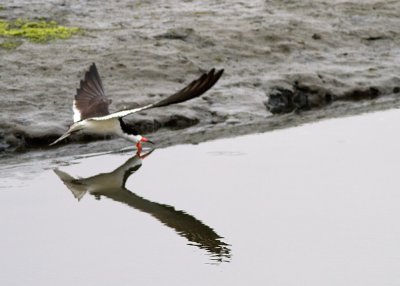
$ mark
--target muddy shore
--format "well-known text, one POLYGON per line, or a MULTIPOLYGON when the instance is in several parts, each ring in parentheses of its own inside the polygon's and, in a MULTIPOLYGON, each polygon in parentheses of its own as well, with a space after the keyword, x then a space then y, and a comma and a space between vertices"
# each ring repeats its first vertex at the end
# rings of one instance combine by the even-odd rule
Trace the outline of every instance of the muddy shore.
POLYGON ((11 0, 4 4, 0 14, 0 19, 43 18, 56 21, 67 26, 77 26, 84 30, 84 34, 46 44, 37 44, 26 41, 14 50, 0 50, 0 106, 0 157, 9 161, 111 150, 127 146, 127 142, 119 139, 82 144, 94 139, 77 135, 65 144, 49 150, 46 145, 62 133, 72 121, 71 102, 80 79, 93 61, 97 64, 107 93, 113 101, 112 111, 133 107, 151 102, 176 91, 203 72, 213 67, 225 69, 225 74, 215 87, 201 98, 182 104, 127 117, 128 121, 159 143, 158 147, 181 143, 196 143, 211 139, 265 131, 292 126, 325 118, 343 116, 400 106, 400 3, 396 1, 259 1, 150 1, 50 1, 38 0, 28 4, 21 0, 11 0))

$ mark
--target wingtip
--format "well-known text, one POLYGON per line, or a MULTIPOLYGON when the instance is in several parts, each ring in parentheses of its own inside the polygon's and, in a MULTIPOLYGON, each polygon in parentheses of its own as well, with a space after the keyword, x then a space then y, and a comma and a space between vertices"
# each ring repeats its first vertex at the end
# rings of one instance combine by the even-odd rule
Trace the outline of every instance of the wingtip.
POLYGON ((88 73, 85 74, 88 74, 97 72, 97 68, 95 63, 94 62, 90 65, 88 73))
POLYGON ((209 72, 210 76, 211 74, 217 77, 219 77, 224 73, 224 69, 217 70, 214 68, 212 68, 209 72))
POLYGON ((85 81, 86 82, 90 80, 92 78, 97 76, 95 75, 98 75, 97 67, 96 67, 95 63, 91 63, 93 64, 89 67, 89 70, 85 73, 84 80, 80 80, 82 81, 80 83, 82 88, 82 83, 83 85, 85 81))
POLYGON ((218 70, 214 76, 214 77, 216 80, 217 81, 218 81, 220 77, 221 77, 224 72, 224 69, 219 69, 221 70, 218 70))

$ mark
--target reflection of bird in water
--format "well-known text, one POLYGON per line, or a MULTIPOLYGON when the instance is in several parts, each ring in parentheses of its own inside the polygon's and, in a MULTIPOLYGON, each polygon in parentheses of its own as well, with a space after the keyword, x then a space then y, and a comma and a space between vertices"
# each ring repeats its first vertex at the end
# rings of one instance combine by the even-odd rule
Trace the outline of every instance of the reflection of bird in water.
POLYGON ((225 261, 229 261, 231 255, 229 245, 223 242, 221 237, 211 228, 192 216, 171 206, 150 201, 137 195, 126 189, 125 185, 128 178, 141 167, 143 159, 151 153, 150 152, 141 156, 137 155, 129 159, 122 165, 112 172, 99 174, 88 178, 77 179, 58 169, 53 170, 79 201, 87 192, 99 199, 103 196, 122 203, 151 215, 167 226, 175 230, 177 234, 189 240, 191 244, 205 250, 211 254, 213 260, 221 262, 225 261))

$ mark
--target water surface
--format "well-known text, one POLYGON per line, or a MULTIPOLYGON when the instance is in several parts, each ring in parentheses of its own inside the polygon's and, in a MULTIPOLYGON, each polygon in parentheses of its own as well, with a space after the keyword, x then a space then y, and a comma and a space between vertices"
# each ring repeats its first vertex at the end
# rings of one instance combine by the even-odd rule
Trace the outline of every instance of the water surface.
POLYGON ((156 150, 144 159, 136 158, 132 152, 79 158, 64 157, 50 162, 28 162, 23 166, 3 166, 0 194, 0 223, 2 230, 0 238, 0 285, 11 285, 265 285, 399 285, 400 249, 400 207, 399 181, 400 143, 399 131, 400 111, 394 110, 360 116, 326 121, 295 128, 195 145, 185 145, 156 150))

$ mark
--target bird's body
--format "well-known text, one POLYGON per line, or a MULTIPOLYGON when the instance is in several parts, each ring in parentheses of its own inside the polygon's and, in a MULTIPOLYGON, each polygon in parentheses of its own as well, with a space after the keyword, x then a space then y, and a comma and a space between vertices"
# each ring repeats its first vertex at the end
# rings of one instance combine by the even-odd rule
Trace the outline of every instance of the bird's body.
MULTIPOLYGON (((74 133, 79 131, 84 130, 85 133, 97 135, 115 135, 133 142, 135 143, 140 142, 141 136, 137 134, 131 134, 124 130, 123 128, 125 124, 122 119, 117 117, 118 118, 111 118, 104 120, 99 120, 87 119, 79 121, 73 124, 67 132, 68 136, 74 133)), ((60 141, 65 138, 60 137, 61 138, 56 139, 60 141)), ((56 142, 51 144, 58 143, 56 142)))
POLYGON ((88 119, 83 120, 76 123, 75 124, 77 129, 85 129, 86 132, 93 134, 99 134, 97 135, 106 134, 113 134, 113 133, 117 135, 122 134, 122 130, 118 118, 111 118, 111 119, 100 121, 88 119))
POLYGON ((68 131, 50 145, 53 145, 77 132, 83 132, 91 134, 104 135, 116 135, 136 144, 139 152, 141 151, 141 142, 152 142, 146 138, 140 135, 132 128, 125 123, 122 118, 130 114, 144 110, 179 103, 200 96, 213 86, 223 74, 223 69, 217 72, 213 69, 203 75, 198 79, 193 81, 186 87, 174 94, 160 101, 137 108, 119 111, 111 114, 108 109, 111 102, 106 96, 104 90, 100 77, 95 64, 93 63, 88 72, 86 72, 84 80, 81 81, 73 102, 74 122, 70 127, 68 131))

